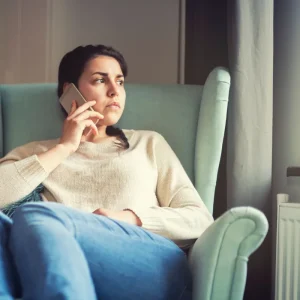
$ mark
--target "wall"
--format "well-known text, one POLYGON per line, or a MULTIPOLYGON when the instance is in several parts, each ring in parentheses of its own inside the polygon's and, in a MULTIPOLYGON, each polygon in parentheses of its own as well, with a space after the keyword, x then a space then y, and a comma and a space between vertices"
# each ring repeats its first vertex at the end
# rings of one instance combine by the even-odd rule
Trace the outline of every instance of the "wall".
MULTIPOLYGON (((299 97, 300 93, 300 36, 299 32, 300 28, 300 2, 297 0, 276 0, 274 10, 274 31, 275 35, 274 48, 274 98, 273 143, 273 216, 274 224, 276 224, 276 195, 279 193, 289 193, 291 202, 300 202, 300 178, 286 178, 286 172, 287 167, 293 165, 300 166, 300 137, 299 133, 300 121, 299 115, 300 111, 300 101, 299 97)), ((273 280, 275 276, 275 247, 276 227, 272 227, 273 239, 273 280)))
POLYGON ((62 1, 42 0, 0 0, 0 9, 2 17, 0 21, 0 38, 1 42, 0 55, 0 83, 46 82, 56 82, 58 64, 62 56, 68 51, 81 44, 96 43, 111 45, 122 52, 129 65, 128 82, 153 83, 177 83, 180 71, 179 49, 180 39, 180 0, 154 0, 150 1, 142 0, 87 0, 83 1, 66 0, 62 1))

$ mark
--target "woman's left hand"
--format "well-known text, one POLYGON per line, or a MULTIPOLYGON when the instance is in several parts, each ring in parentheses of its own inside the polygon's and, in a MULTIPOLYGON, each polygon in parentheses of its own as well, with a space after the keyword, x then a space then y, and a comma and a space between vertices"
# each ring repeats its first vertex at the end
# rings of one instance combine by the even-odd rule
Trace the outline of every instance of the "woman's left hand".
POLYGON ((129 210, 119 211, 115 211, 107 209, 102 208, 98 208, 92 213, 104 216, 117 220, 129 223, 134 225, 141 226, 142 224, 140 220, 136 214, 133 211, 129 210))

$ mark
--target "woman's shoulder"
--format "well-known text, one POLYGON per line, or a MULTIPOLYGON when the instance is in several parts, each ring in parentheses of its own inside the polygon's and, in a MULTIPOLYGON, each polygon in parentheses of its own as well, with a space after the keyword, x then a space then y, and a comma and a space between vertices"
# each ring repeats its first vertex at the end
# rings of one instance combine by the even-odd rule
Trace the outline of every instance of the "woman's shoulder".
POLYGON ((150 130, 134 130, 132 129, 130 130, 127 129, 123 130, 127 138, 130 145, 134 146, 143 145, 147 147, 152 147, 155 145, 160 144, 165 142, 164 138, 161 134, 156 131, 150 130))
POLYGON ((123 131, 126 136, 128 140, 133 139, 131 138, 138 140, 148 140, 150 141, 163 139, 163 136, 159 133, 155 131, 149 130, 136 130, 130 129, 132 130, 124 129, 123 131))
POLYGON ((135 141, 140 142, 142 141, 147 143, 150 142, 155 142, 159 141, 164 140, 164 138, 161 134, 156 131, 152 130, 141 130, 127 129, 123 129, 123 131, 127 138, 129 142, 133 142, 135 141))

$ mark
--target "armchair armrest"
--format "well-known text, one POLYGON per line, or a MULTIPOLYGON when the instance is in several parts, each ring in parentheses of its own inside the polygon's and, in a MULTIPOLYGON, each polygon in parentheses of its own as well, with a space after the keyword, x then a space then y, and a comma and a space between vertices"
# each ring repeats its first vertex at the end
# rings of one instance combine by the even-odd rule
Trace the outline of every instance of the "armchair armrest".
POLYGON ((193 299, 196 300, 232 300, 243 299, 245 285, 247 273, 247 266, 248 258, 262 243, 268 231, 268 222, 263 213, 256 209, 251 207, 237 207, 228 211, 216 220, 202 235, 196 242, 191 249, 189 253, 189 262, 193 275, 193 299))

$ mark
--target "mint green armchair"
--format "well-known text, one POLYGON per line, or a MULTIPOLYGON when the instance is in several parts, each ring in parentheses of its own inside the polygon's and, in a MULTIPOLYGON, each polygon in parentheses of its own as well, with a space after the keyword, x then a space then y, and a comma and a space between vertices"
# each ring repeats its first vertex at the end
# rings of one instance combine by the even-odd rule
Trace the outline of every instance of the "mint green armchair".
MULTIPOLYGON (((212 213, 213 207, 215 188, 220 159, 225 128, 230 84, 230 76, 227 70, 223 68, 216 68, 209 75, 204 86, 180 85, 156 85, 126 84, 127 102, 125 112, 118 125, 122 128, 154 130, 162 134, 173 148, 196 187, 203 200, 212 213)), ((240 207, 231 209, 213 223, 196 242, 189 252, 188 258, 193 274, 194 287, 193 292, 193 300, 237 300, 243 298, 246 279, 248 258, 261 244, 268 230, 268 223, 264 215, 258 210, 248 207, 240 207)), ((40 140, 56 138, 60 136, 64 117, 55 93, 56 84, 19 84, 17 85, 0 85, 0 107, 1 111, 0 120, 0 151, 1 157, 15 147, 34 140, 40 140)))

